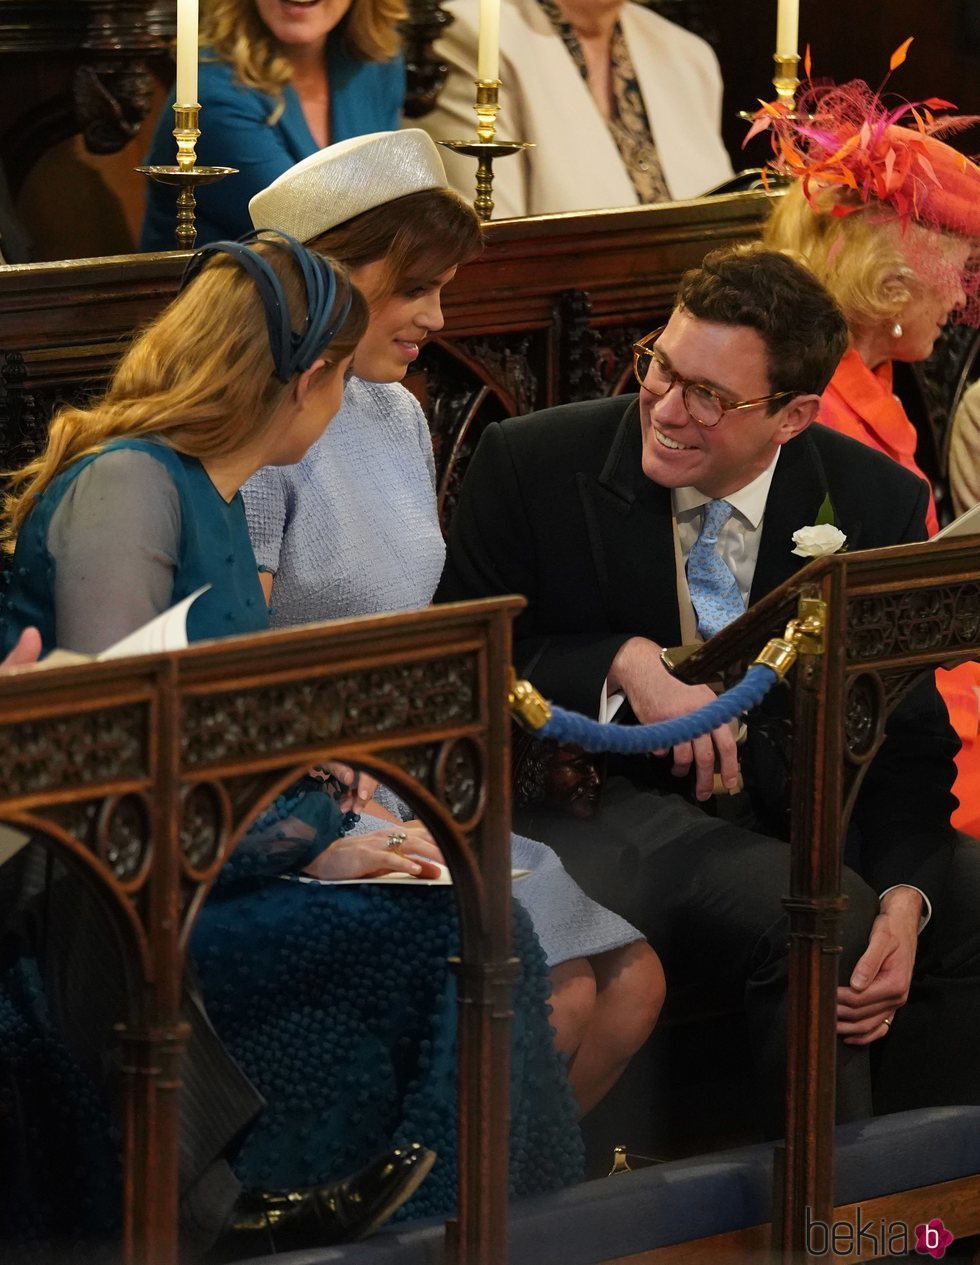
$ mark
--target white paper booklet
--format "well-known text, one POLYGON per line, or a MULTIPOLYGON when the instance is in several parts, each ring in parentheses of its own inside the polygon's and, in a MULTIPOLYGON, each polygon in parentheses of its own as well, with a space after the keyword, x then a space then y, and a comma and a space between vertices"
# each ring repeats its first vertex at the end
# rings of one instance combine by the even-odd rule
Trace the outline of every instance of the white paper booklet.
MULTIPOLYGON (((448 886, 453 884, 447 867, 440 866, 440 877, 430 879, 423 879, 401 872, 371 877, 337 880, 325 880, 306 875, 280 875, 286 880, 319 885, 333 886, 369 884, 392 884, 420 886, 448 886)), ((511 874, 513 882, 525 877, 531 872, 526 869, 512 869, 511 874)))
POLYGON ((183 649, 188 646, 187 631, 187 618, 190 607, 199 597, 211 588, 210 584, 203 586, 187 597, 102 652, 92 656, 57 648, 36 666, 43 668, 96 661, 107 661, 121 658, 183 649))
POLYGON ((0 865, 2 865, 21 850, 30 840, 30 836, 17 828, 5 823, 0 823, 0 865))
POLYGON ((980 505, 973 507, 940 531, 933 538, 935 540, 980 534, 980 505))

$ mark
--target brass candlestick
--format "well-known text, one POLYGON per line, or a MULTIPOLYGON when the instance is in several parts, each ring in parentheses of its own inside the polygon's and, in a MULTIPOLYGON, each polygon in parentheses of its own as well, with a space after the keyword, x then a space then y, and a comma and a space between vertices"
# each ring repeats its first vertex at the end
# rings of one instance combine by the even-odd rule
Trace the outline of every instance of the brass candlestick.
POLYGON ((193 250, 197 234, 195 222, 196 199, 194 193, 195 187, 217 181, 227 175, 236 173, 238 169, 214 166, 196 166, 196 142, 201 133, 198 127, 200 106, 196 103, 192 105, 174 105, 175 123, 173 134, 177 143, 177 164, 172 166, 160 165, 139 166, 135 169, 160 183, 176 186, 180 189, 177 201, 176 238, 179 249, 193 250))
POLYGON ((501 81, 477 79, 476 86, 477 141, 439 141, 441 145, 453 151, 475 157, 478 161, 474 208, 481 222, 488 222, 491 218, 494 204, 492 198, 493 172, 493 162, 495 158, 507 156, 532 147, 532 143, 516 141, 495 141, 496 119, 499 108, 498 95, 501 81))
POLYGON ((777 52, 773 58, 776 68, 776 72, 772 81, 777 93, 778 100, 786 106, 791 113, 795 110, 795 95, 799 82, 798 74, 799 60, 798 53, 786 54, 777 52))

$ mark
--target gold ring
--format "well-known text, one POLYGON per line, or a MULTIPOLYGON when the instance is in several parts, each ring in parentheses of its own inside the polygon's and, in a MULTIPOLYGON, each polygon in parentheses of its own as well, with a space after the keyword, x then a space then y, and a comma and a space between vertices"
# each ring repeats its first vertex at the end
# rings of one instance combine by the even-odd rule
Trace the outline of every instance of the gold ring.
POLYGON ((398 852, 407 839, 407 833, 403 831, 393 831, 388 834, 386 841, 386 849, 393 851, 398 852))
POLYGON ((883 1022, 886 1026, 890 1028, 892 1023, 892 1018, 884 1018, 883 1022))

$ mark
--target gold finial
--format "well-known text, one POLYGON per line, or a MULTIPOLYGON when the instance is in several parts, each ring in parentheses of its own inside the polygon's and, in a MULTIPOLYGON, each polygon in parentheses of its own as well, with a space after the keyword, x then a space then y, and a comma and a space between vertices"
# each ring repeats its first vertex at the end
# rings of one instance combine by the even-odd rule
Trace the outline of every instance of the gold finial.
POLYGON ((789 621, 783 638, 774 638, 770 640, 753 662, 770 667, 781 681, 785 678, 799 654, 824 654, 824 634, 826 626, 826 604, 822 599, 800 598, 797 617, 789 621))
POLYGON ((539 731, 551 719, 551 708, 542 695, 527 680, 517 680, 512 670, 508 700, 512 713, 525 727, 539 731))

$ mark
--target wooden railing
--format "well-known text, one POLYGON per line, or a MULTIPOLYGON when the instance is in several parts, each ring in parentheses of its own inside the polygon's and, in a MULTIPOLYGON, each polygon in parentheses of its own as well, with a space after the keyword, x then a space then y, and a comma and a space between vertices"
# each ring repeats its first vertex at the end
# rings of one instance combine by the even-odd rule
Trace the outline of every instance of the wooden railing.
MULTIPOLYGON (((842 843, 860 785, 884 739, 886 719, 911 688, 937 668, 976 658, 980 652, 980 563, 976 536, 925 544, 839 554, 815 560, 686 660, 676 673, 687 681, 706 681, 752 660, 770 636, 780 635, 803 597, 823 604, 823 647, 801 654, 792 674, 793 706, 790 891, 786 903, 790 929, 786 1142, 782 1184, 782 1216, 773 1241, 786 1263, 808 1260, 804 1218, 832 1220, 839 918, 845 904, 842 894, 842 843)), ((971 1185, 976 1196, 980 1176, 971 1185)))
POLYGON ((443 850, 453 877, 459 914, 459 1211, 450 1239, 458 1265, 498 1265, 505 1257, 509 1117, 510 993, 515 967, 510 955, 509 718, 506 705, 511 616, 522 604, 512 598, 232 639, 165 655, 25 673, 0 680, 1 819, 37 837, 96 888, 123 951, 129 1005, 121 1019, 124 1144, 124 1261, 131 1265, 174 1265, 177 1259, 177 1097, 186 1031, 179 1014, 184 955, 192 920, 218 871, 259 809, 312 764, 334 757, 373 772, 410 801, 443 850))
MULTIPOLYGON (((733 195, 654 207, 545 217, 489 225, 485 255, 462 268, 444 294, 445 329, 425 344, 411 385, 424 403, 433 433, 443 508, 450 513, 467 459, 487 422, 554 404, 631 390, 630 345, 668 315, 680 276, 710 249, 755 238, 769 205, 764 194, 733 195)), ((0 469, 9 469, 38 448, 54 405, 100 389, 135 329, 152 319, 175 293, 187 256, 165 253, 0 268, 0 469)))

